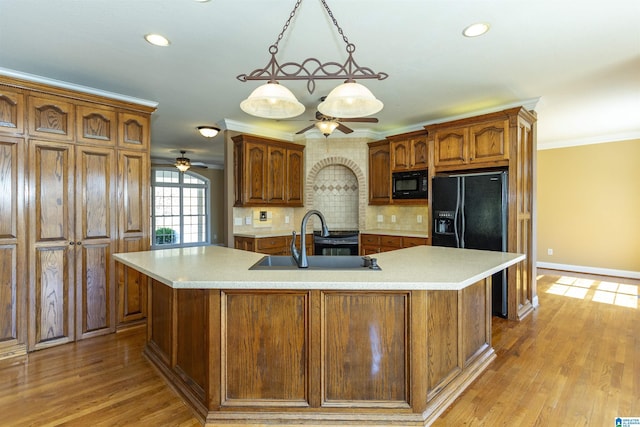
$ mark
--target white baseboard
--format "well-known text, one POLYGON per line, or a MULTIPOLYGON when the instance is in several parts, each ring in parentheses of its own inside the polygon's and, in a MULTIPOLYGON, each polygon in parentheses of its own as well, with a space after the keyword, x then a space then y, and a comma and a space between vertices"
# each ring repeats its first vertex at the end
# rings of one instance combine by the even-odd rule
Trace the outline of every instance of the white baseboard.
POLYGON ((582 266, 570 265, 544 262, 536 262, 537 269, 538 268, 567 271, 591 274, 636 279, 640 279, 640 272, 634 271, 621 270, 582 266))

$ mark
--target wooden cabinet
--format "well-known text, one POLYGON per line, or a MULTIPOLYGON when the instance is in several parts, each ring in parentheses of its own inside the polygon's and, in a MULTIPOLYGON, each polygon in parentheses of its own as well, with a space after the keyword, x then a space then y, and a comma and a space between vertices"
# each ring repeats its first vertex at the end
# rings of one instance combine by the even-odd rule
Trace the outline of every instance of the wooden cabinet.
MULTIPOLYGON (((291 255, 290 245, 292 236, 290 235, 285 235, 283 236, 257 237, 237 236, 234 237, 234 245, 235 249, 238 249, 262 253, 270 255, 291 255)), ((306 250, 308 255, 313 255, 313 234, 306 234, 306 250)), ((296 235, 296 245, 299 250, 300 248, 300 236, 296 235)))
POLYGON ((391 164, 391 172, 402 171, 427 169, 429 164, 429 158, 427 136, 426 131, 419 131, 405 134, 392 136, 387 138, 390 142, 391 164))
POLYGON ((484 167, 507 166, 509 157, 509 120, 501 119, 462 126, 442 127, 432 127, 434 146, 434 164, 438 170, 465 167, 484 167))
POLYGON ((430 245, 430 239, 426 237, 415 237, 396 235, 362 233, 360 236, 360 255, 369 255, 393 250, 422 245, 430 245))
MULTIPOLYGON (((5 136, 0 133, 0 284, 1 288, 0 295, 0 362, 26 358, 27 344, 26 328, 27 324, 27 289, 25 285, 26 277, 26 242, 24 186, 25 154, 25 139, 5 136)), ((21 123, 15 120, 16 114, 0 107, 0 126, 5 126, 12 132, 20 127, 21 123)), ((3 98, 2 87, 0 87, 0 105, 9 98, 3 98)))
POLYGON ((234 146, 235 206, 263 206, 267 205, 297 207, 303 206, 303 163, 303 154, 304 146, 250 135, 240 135, 233 138, 234 146))
MULTIPOLYGON (((13 357, 34 350, 116 331, 117 284, 133 281, 136 274, 115 266, 112 253, 148 249, 149 229, 149 116, 153 108, 0 75, 0 280, 6 290, 0 293, 0 359, 13 357)), ((146 293, 138 301, 146 307, 146 293)))
POLYGON ((385 140, 368 144, 369 150, 369 205, 382 205, 391 203, 391 177, 390 164, 391 158, 389 142, 385 140))
POLYGON ((534 231, 535 204, 534 200, 535 188, 534 178, 536 143, 536 115, 521 107, 517 107, 499 112, 443 123, 426 126, 429 137, 434 146, 434 162, 436 171, 462 171, 472 169, 477 170, 493 168, 500 168, 508 171, 509 175, 508 236, 507 251, 527 254, 526 260, 507 269, 508 291, 508 318, 514 320, 519 320, 531 313, 536 303, 536 288, 534 231))

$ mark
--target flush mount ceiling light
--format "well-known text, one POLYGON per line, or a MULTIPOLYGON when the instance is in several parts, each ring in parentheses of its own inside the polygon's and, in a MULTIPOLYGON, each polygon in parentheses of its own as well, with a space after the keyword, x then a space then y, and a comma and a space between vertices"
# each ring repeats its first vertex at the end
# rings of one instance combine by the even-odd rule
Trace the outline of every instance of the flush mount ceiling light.
POLYGON ((205 137, 209 138, 213 138, 214 137, 219 133, 220 129, 220 128, 213 126, 198 126, 197 128, 200 134, 205 137))
POLYGON ((156 46, 165 47, 167 46, 171 43, 168 39, 161 35, 157 34, 148 34, 144 36, 145 40, 149 43, 156 46))
POLYGON ((191 166, 191 162, 189 158, 184 157, 186 151, 180 151, 181 155, 181 157, 176 158, 176 162, 175 165, 178 170, 183 173, 187 171, 191 166))
POLYGON ((482 35, 489 31, 490 25, 486 23, 475 23, 470 25, 463 30, 463 35, 466 37, 477 37, 482 35))
POLYGON ((344 64, 333 62, 321 63, 317 58, 307 58, 301 63, 287 62, 280 66, 275 57, 278 51, 278 45, 303 0, 297 0, 294 7, 276 40, 269 48, 271 58, 265 67, 257 69, 247 74, 238 75, 237 79, 243 82, 254 80, 262 80, 268 82, 253 91, 251 95, 239 105, 246 113, 259 117, 275 119, 291 118, 304 113, 304 107, 288 89, 277 83, 284 80, 306 80, 309 93, 313 93, 316 79, 329 80, 342 80, 346 84, 337 87, 327 97, 319 109, 323 114, 334 117, 361 117, 377 113, 384 106, 368 89, 355 81, 362 79, 371 79, 384 80, 389 76, 385 73, 375 73, 368 67, 360 67, 352 57, 356 46, 349 42, 325 0, 320 0, 345 44, 348 57, 344 64), (337 70, 332 73, 326 70, 337 70))

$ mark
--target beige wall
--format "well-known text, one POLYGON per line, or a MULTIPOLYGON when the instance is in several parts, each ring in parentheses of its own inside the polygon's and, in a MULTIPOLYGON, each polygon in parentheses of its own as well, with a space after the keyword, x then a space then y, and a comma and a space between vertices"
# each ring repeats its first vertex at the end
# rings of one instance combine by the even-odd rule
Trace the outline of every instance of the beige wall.
POLYGON ((210 180, 210 234, 211 243, 213 244, 224 243, 224 238, 223 229, 224 225, 223 218, 225 206, 223 198, 224 188, 224 170, 220 169, 205 169, 197 168, 192 171, 207 178, 210 180))
POLYGON ((625 141, 538 151, 537 175, 538 229, 538 262, 636 272, 640 272, 640 139, 625 141), (553 249, 553 255, 548 255, 548 249, 553 249))

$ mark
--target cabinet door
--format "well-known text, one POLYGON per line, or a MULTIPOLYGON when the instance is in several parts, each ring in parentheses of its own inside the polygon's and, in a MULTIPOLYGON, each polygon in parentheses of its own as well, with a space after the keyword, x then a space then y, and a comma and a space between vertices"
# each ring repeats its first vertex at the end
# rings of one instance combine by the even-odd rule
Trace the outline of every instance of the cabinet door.
POLYGON ((412 168, 417 169, 424 169, 428 168, 428 146, 426 136, 421 138, 415 138, 411 140, 411 158, 412 168))
POLYGON ((377 145, 370 145, 369 152, 369 204, 389 204, 391 201, 391 183, 390 160, 390 148, 388 143, 377 145))
POLYGON ((0 297, 0 360, 6 355, 26 354, 26 302, 27 290, 25 284, 25 248, 26 240, 24 218, 24 167, 25 163, 24 154, 25 143, 22 138, 0 137, 0 282, 1 286, 0 297))
POLYGON ((116 198, 115 151, 109 148, 79 146, 76 150, 76 206, 75 210, 76 268, 76 338, 81 339, 115 331, 115 295, 114 268, 111 258, 115 248, 116 236, 116 198))
POLYGON ((74 332, 74 271, 76 247, 73 216, 74 208, 74 146, 69 144, 30 140, 29 145, 29 250, 29 329, 28 338, 30 350, 34 350, 73 341, 75 337, 74 332))
POLYGON ((297 150, 287 149, 287 205, 292 206, 303 206, 304 182, 304 166, 303 150, 297 150))
POLYGON ((115 110, 104 107, 80 105, 76 107, 77 111, 76 124, 77 127, 76 132, 78 141, 85 143, 115 146, 117 129, 116 126, 117 123, 115 110))
POLYGON ((469 154, 470 162, 474 163, 505 160, 509 158, 509 120, 499 121, 471 126, 469 132, 469 154))
POLYGON ((268 146, 267 151, 267 202, 275 204, 284 204, 286 201, 286 191, 285 187, 286 183, 286 170, 287 164, 286 153, 286 149, 278 146, 268 146))
MULTIPOLYGON (((149 249, 149 180, 149 161, 148 154, 143 152, 119 150, 118 155, 118 248, 118 252, 125 252, 144 251, 149 249)), ((118 263, 117 270, 118 304, 118 325, 120 326, 140 321, 146 317, 147 303, 146 299, 147 291, 147 279, 143 274, 118 263)))
POLYGON ((247 142, 244 147, 245 155, 245 161, 243 166, 244 172, 244 203, 255 203, 262 204, 266 202, 267 162, 267 148, 265 144, 247 142))
POLYGON ((40 137, 48 139, 55 139, 67 141, 72 141, 74 137, 75 106, 69 102, 64 98, 52 96, 29 96, 29 132, 30 136, 40 137))
POLYGON ((391 169, 395 171, 407 170, 412 167, 412 163, 410 159, 411 153, 410 144, 408 140, 403 141, 394 141, 390 143, 391 161, 391 169))
POLYGON ((24 94, 19 90, 0 86, 0 132, 5 132, 13 134, 24 134, 24 111, 25 107, 24 100, 24 94))
POLYGON ((468 128, 454 128, 452 129, 443 129, 436 131, 434 138, 434 166, 457 165, 466 163, 468 158, 468 128))
POLYGON ((122 112, 118 114, 118 145, 123 148, 143 150, 148 151, 150 147, 150 116, 132 113, 124 113, 122 112))

